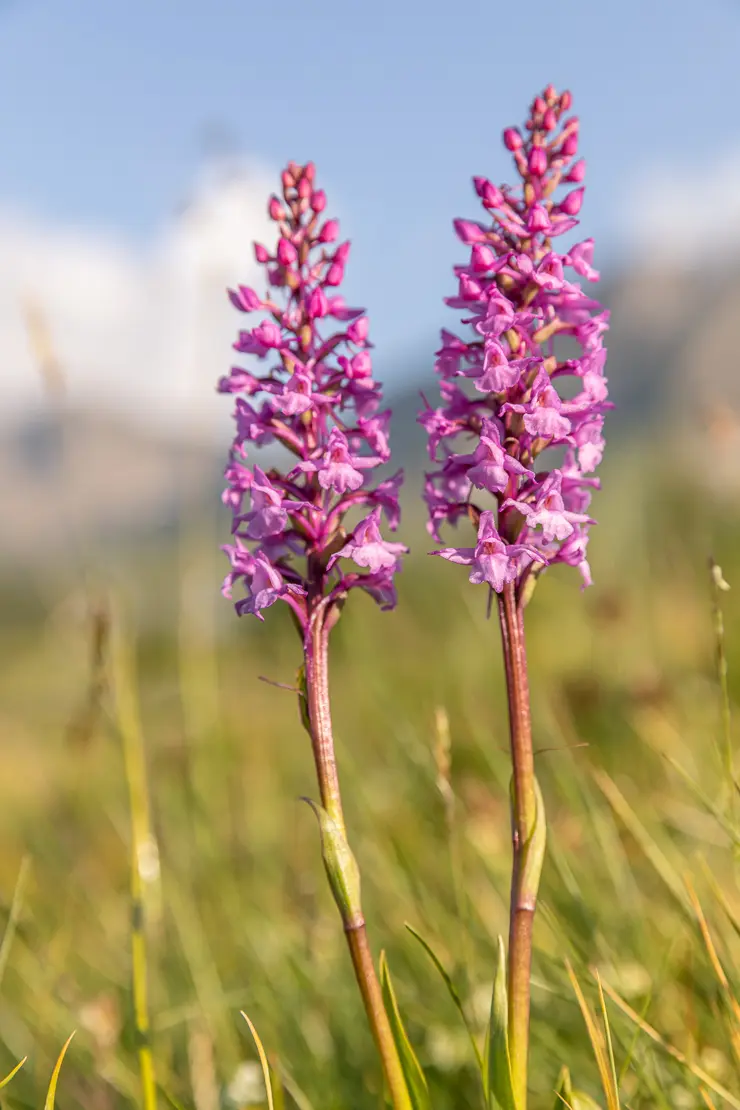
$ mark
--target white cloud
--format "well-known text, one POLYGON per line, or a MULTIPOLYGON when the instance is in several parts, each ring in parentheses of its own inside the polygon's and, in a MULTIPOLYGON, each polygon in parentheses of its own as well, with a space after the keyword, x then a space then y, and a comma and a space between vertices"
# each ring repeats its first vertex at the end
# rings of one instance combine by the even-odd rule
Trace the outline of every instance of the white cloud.
POLYGON ((231 406, 228 399, 214 394, 216 379, 229 368, 239 317, 226 299, 226 286, 257 280, 251 242, 268 234, 266 202, 275 182, 264 170, 246 166, 237 171, 206 174, 180 217, 163 228, 148 245, 139 249, 117 234, 44 224, 30 216, 0 208, 0 377, 2 381, 0 421, 44 402, 44 389, 29 335, 24 303, 31 302, 39 311, 64 377, 69 405, 93 405, 121 410, 162 431, 197 433, 206 436, 227 427, 231 406))
POLYGON ((740 178, 740 148, 722 149, 714 161, 700 165, 681 163, 660 163, 646 169, 624 192, 625 202, 620 217, 623 237, 634 257, 658 264, 669 263, 688 265, 728 261, 737 256, 740 245, 740 192, 737 183, 740 178))

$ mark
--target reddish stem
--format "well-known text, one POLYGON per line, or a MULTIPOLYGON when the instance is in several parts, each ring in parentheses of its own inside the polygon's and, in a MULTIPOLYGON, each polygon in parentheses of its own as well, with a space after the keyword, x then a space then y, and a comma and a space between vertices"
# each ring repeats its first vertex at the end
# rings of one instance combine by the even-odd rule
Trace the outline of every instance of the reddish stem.
POLYGON ((533 922, 536 904, 535 894, 522 885, 522 857, 524 846, 532 834, 536 817, 536 798, 529 690, 522 606, 517 598, 515 583, 509 583, 499 597, 499 611, 505 666, 508 701, 512 766, 512 834, 513 849, 508 969, 508 1033, 514 1091, 518 1108, 526 1108, 533 922))
MULTIPOLYGON (((328 637, 335 611, 327 598, 322 598, 313 608, 304 637, 304 663, 310 732, 322 806, 336 824, 346 844, 346 835, 334 747, 330 707, 328 676, 328 637)), ((393 1034, 386 1011, 367 936, 365 921, 359 901, 352 905, 335 897, 340 912, 356 978, 374 1040, 377 1047, 394 1110, 413 1110, 393 1034)))

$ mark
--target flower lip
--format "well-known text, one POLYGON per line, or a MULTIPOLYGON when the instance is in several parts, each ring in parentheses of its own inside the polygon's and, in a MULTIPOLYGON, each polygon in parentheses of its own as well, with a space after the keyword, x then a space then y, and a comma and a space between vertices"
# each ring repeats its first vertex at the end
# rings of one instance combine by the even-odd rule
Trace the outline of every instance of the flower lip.
POLYGON ((380 507, 376 507, 372 512, 357 525, 346 544, 342 548, 330 561, 330 567, 340 558, 350 558, 358 565, 375 572, 385 569, 396 569, 399 565, 399 556, 408 552, 408 548, 404 544, 388 542, 383 540, 379 530, 380 507))

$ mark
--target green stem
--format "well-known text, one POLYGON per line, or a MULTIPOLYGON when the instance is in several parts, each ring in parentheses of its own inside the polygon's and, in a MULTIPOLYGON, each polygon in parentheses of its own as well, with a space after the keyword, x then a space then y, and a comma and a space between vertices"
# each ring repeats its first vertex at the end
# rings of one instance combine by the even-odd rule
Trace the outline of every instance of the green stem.
POLYGON ((513 852, 510 915, 508 974, 508 1035, 514 1093, 518 1110, 526 1110, 528 1061, 533 920, 536 908, 537 884, 531 882, 525 867, 525 853, 533 833, 537 814, 537 795, 535 781, 529 692, 522 608, 517 598, 515 584, 510 582, 499 596, 499 612, 505 664, 509 713, 512 772, 512 832, 513 852))
POLYGON ((145 924, 145 895, 142 868, 155 857, 156 843, 151 831, 145 750, 135 689, 133 652, 121 629, 117 627, 114 641, 113 662, 113 681, 118 723, 121 736, 129 798, 132 831, 130 886, 132 927, 131 940, 134 1016, 144 1110, 157 1110, 156 1080, 150 1035, 147 940, 145 924))
MULTIPOLYGON (((311 738, 322 807, 333 826, 330 832, 325 825, 322 831, 322 839, 330 834, 334 838, 332 860, 334 867, 356 868, 347 843, 335 754, 330 709, 328 677, 328 640, 331 623, 326 599, 322 599, 313 609, 304 638, 304 656, 306 695, 311 738)), ((374 965, 359 897, 359 874, 356 882, 343 882, 347 873, 338 876, 340 882, 329 881, 341 916, 354 971, 372 1033, 379 1055, 394 1110, 412 1110, 412 1105, 390 1023, 383 1002, 381 988, 374 965)), ((324 844, 324 857, 326 864, 328 844, 324 844)))
POLYGON ((722 759, 727 782, 729 804, 733 809, 736 791, 734 785, 734 757, 732 741, 731 715, 728 676, 728 668, 725 644, 725 635, 721 593, 729 590, 729 585, 724 579, 721 568, 710 557, 710 568, 712 580, 712 602, 717 672, 720 687, 722 730, 723 742, 722 759))

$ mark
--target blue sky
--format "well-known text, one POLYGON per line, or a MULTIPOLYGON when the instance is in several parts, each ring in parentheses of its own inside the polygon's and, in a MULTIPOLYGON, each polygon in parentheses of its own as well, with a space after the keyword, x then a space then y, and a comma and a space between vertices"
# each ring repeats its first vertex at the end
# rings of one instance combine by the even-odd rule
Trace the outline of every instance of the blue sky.
MULTIPOLYGON (((532 96, 549 81, 573 91, 589 167, 582 233, 596 236, 601 261, 635 246, 630 210, 656 173, 669 182, 685 174, 699 180, 740 143, 739 115, 732 109, 740 44, 740 0, 636 0, 511 4, 433 0, 394 0, 261 3, 248 0, 129 0, 124 4, 83 0, 0 0, 0 208, 46 227, 109 235, 134 249, 144 249, 190 194, 209 148, 224 146, 274 172, 288 159, 313 159, 353 245, 348 294, 371 309, 376 340, 386 353, 418 352, 429 334, 431 347, 442 316, 439 300, 450 288, 450 265, 460 256, 449 226, 452 216, 475 213, 469 178, 479 172, 504 181, 510 172, 499 138, 503 126, 520 121, 532 96)), ((251 256, 248 242, 243 243, 245 270, 251 256)))

